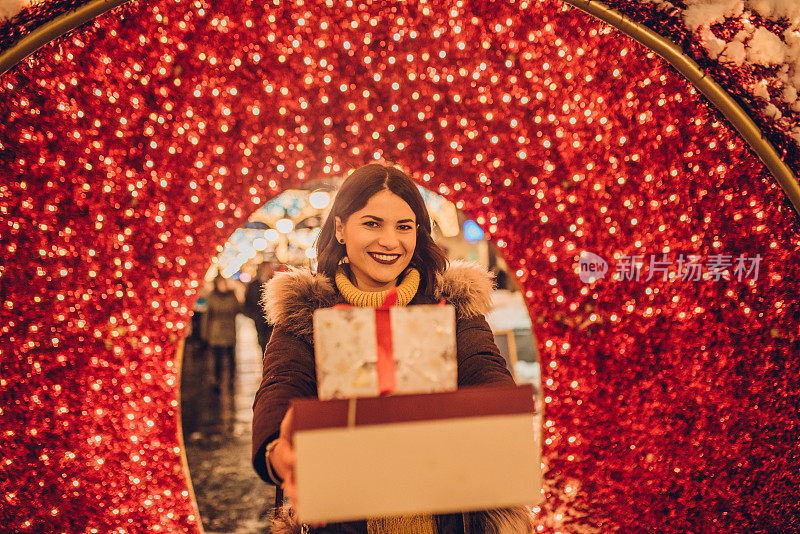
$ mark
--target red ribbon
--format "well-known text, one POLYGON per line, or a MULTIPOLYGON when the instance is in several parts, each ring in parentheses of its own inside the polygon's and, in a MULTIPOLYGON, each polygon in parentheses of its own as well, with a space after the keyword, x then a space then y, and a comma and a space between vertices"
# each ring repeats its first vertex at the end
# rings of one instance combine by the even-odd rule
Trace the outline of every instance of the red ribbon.
POLYGON ((381 306, 375 309, 375 317, 377 341, 377 364, 378 386, 379 394, 384 395, 394 390, 396 385, 395 362, 393 356, 392 335, 390 313, 390 307, 396 304, 397 298, 397 288, 393 287, 386 295, 381 306))
MULTIPOLYGON (((377 373, 379 394, 384 395, 394 390, 396 386, 396 373, 393 353, 390 308, 396 304, 398 298, 397 288, 393 287, 387 292, 381 305, 375 309, 375 315, 377 350, 377 373)), ((349 308, 354 307, 347 304, 337 304, 333 308, 349 308)))

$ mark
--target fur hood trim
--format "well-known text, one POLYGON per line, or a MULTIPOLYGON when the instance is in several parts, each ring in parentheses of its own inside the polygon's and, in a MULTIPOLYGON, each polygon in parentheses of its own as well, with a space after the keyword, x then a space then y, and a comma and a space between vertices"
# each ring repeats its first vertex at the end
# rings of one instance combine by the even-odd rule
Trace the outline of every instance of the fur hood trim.
MULTIPOLYGON (((276 273, 265 285, 262 295, 262 302, 267 320, 273 324, 280 324, 296 335, 309 335, 313 332, 312 323, 313 312, 318 308, 331 307, 340 299, 333 281, 323 274, 313 273, 307 268, 290 268, 286 271, 276 273)), ((492 275, 479 263, 457 260, 450 263, 444 273, 438 275, 434 296, 438 300, 443 299, 455 307, 457 315, 468 317, 485 314, 490 310, 494 280, 492 275)))

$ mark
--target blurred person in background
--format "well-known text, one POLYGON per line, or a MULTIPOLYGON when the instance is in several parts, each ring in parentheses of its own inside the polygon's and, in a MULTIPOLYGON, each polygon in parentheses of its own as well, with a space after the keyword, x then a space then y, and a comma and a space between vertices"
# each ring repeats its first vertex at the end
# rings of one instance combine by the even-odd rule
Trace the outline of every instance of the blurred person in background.
POLYGON ((229 384, 232 391, 235 374, 236 318, 237 314, 243 312, 242 307, 229 281, 219 274, 214 280, 214 287, 207 300, 207 309, 203 318, 202 329, 202 337, 208 345, 213 353, 215 366, 215 390, 219 391, 223 375, 223 367, 227 362, 229 384))
POLYGON ((264 283, 271 279, 276 269, 275 262, 267 261, 258 265, 256 276, 247 286, 244 301, 244 313, 254 321, 261 350, 262 356, 272 333, 272 325, 266 320, 262 303, 262 292, 264 283))

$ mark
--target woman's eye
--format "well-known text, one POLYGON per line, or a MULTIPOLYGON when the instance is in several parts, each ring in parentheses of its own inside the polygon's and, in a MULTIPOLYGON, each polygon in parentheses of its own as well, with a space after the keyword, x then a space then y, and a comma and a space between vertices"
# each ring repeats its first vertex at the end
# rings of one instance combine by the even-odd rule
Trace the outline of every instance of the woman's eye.
POLYGON ((366 226, 371 228, 375 228, 379 226, 377 222, 375 221, 367 221, 363 224, 366 226))
POLYGON ((414 228, 410 225, 401 225, 397 228, 402 231, 409 231, 413 229, 414 228))

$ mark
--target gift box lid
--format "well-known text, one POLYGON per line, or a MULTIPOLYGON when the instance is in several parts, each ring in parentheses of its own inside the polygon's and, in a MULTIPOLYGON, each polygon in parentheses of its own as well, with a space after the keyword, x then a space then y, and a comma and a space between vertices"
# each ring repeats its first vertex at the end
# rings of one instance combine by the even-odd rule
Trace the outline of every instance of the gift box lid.
POLYGON ((436 514, 533 504, 541 501, 540 429, 536 424, 532 386, 504 386, 466 388, 453 392, 329 400, 294 400, 297 501, 298 518, 305 522, 331 522, 414 514, 436 514))
POLYGON ((355 426, 377 425, 432 420, 533 413, 535 409, 532 384, 469 387, 450 392, 400 395, 346 399, 321 400, 304 398, 291 400, 294 411, 294 432, 300 431, 355 426))

